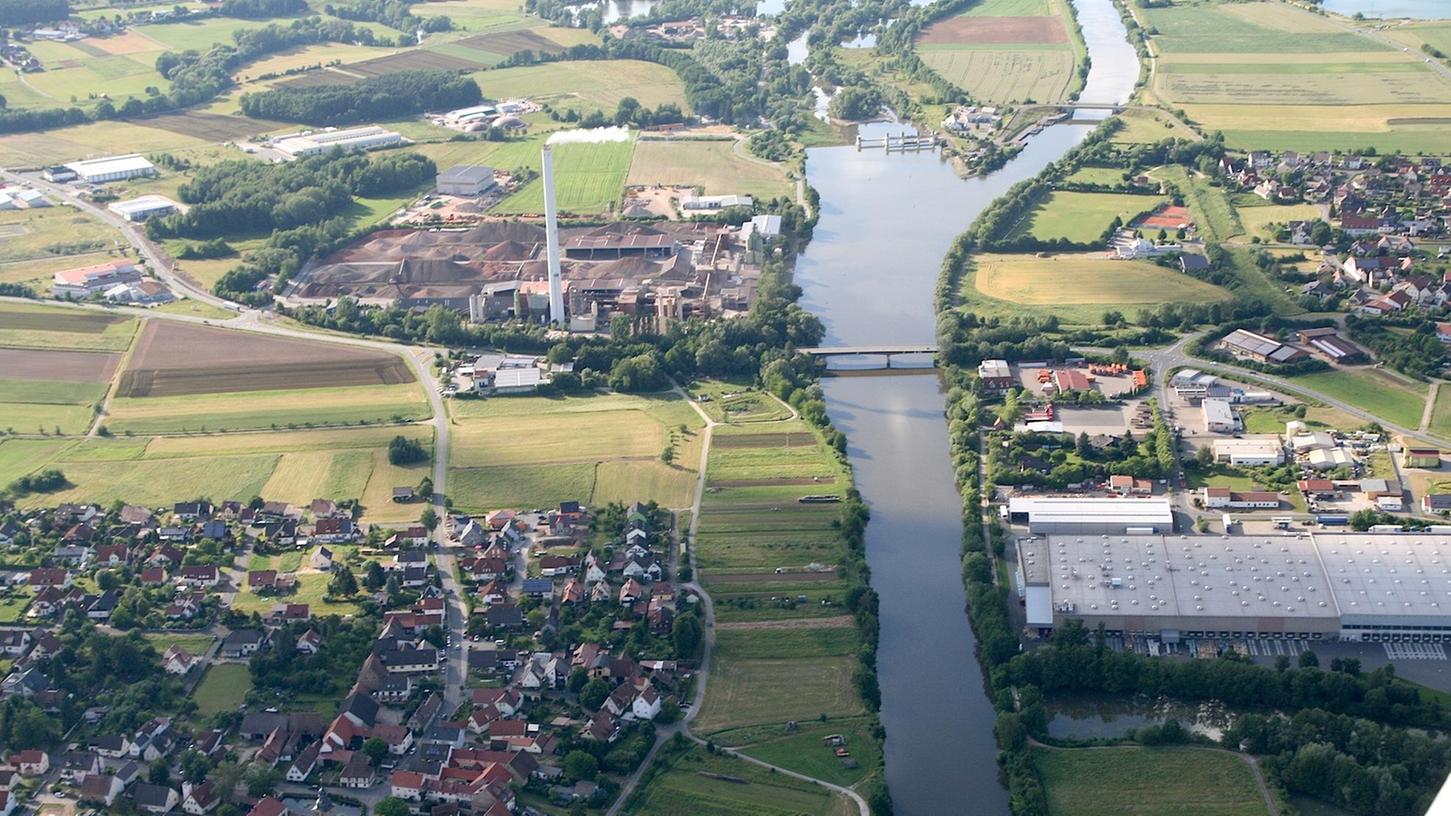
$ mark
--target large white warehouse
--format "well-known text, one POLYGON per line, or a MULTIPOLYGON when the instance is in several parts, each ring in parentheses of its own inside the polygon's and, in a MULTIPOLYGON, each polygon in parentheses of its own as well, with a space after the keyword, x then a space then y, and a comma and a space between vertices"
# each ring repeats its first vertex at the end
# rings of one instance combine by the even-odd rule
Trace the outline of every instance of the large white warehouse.
POLYGON ((272 140, 272 147, 291 158, 320 154, 335 149, 347 151, 374 149, 402 144, 404 138, 399 134, 374 125, 343 130, 331 129, 278 136, 272 140))
POLYGON ((1311 533, 1279 536, 1125 535, 1058 535, 1026 537, 1018 541, 1018 586, 1026 606, 1029 626, 1045 631, 1074 618, 1092 628, 1102 624, 1109 633, 1158 637, 1170 642, 1186 637, 1232 637, 1367 640, 1438 640, 1451 638, 1451 535, 1412 533, 1311 533))
POLYGON ((1049 497, 1020 496, 1009 499, 1006 518, 1010 523, 1027 525, 1031 532, 1040 534, 1055 533, 1094 534, 1136 532, 1172 532, 1173 517, 1169 500, 1161 497, 1146 498, 1049 497))
POLYGON ((76 174, 79 179, 88 183, 99 183, 141 177, 156 176, 156 169, 152 163, 139 154, 130 154, 119 156, 73 162, 64 166, 76 174))

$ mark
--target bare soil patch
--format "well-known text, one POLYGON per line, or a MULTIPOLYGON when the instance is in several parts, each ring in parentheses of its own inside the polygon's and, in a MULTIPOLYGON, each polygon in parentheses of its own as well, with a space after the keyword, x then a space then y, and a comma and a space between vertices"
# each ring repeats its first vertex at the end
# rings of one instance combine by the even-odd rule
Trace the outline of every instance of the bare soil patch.
POLYGON ((104 37, 90 37, 85 41, 103 52, 116 55, 153 52, 164 49, 159 43, 139 33, 129 31, 122 34, 104 37))
POLYGON ((49 312, 9 312, 0 310, 0 329, 31 331, 41 331, 95 334, 101 334, 109 327, 115 324, 124 322, 125 318, 96 314, 60 314, 49 312))
POLYGON ((856 625, 853 616, 845 616, 817 618, 798 618, 781 620, 761 621, 725 622, 716 624, 717 631, 789 630, 800 629, 833 629, 848 628, 856 625))
POLYGON ((173 114, 133 120, 135 125, 162 130, 216 143, 238 140, 287 126, 286 124, 269 121, 197 112, 173 114))
POLYGON ((0 348, 0 374, 7 378, 49 380, 72 382, 102 382, 111 379, 122 356, 116 353, 73 351, 56 351, 0 348))
POLYGON ((777 434, 763 433, 758 434, 724 435, 715 436, 712 440, 712 446, 724 448, 783 447, 815 444, 815 438, 809 433, 791 433, 777 434))
POLYGON ((362 78, 335 70, 325 69, 304 73, 289 79, 275 83, 274 88, 297 88, 318 87, 328 85, 350 85, 360 82, 362 78))
POLYGON ((343 66, 347 72, 371 77, 385 75, 407 70, 445 70, 472 71, 490 67, 486 64, 449 55, 421 50, 417 50, 375 58, 343 66))
POLYGON ((950 45, 1031 43, 1038 44, 1068 43, 1068 33, 1058 17, 953 17, 937 22, 925 29, 918 39, 920 43, 929 44, 950 45))
POLYGON ((405 361, 391 354, 225 330, 163 321, 149 321, 139 340, 129 368, 123 375, 118 394, 124 397, 137 397, 365 385, 383 385, 413 382, 414 376, 405 361))

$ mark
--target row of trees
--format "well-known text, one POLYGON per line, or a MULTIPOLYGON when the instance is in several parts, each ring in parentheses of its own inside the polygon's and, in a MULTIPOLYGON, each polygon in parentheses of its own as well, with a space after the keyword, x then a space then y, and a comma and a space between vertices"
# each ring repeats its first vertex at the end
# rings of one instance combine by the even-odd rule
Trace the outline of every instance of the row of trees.
POLYGON ((309 8, 305 0, 223 0, 220 9, 221 13, 227 16, 254 19, 263 19, 290 16, 307 12, 309 8))
POLYGON ((69 0, 0 0, 0 25, 9 26, 58 21, 66 19, 70 12, 69 0))
POLYGON ((441 70, 410 70, 369 78, 357 83, 280 88, 242 95, 239 102, 243 114, 253 118, 322 125, 342 125, 437 110, 464 107, 479 103, 483 97, 478 84, 468 76, 441 70))
POLYGON ((449 31, 454 27, 451 18, 441 15, 420 18, 412 14, 410 7, 418 0, 359 0, 351 3, 336 6, 332 4, 324 6, 326 13, 346 20, 378 22, 408 34, 410 38, 413 32, 420 30, 429 33, 449 31))

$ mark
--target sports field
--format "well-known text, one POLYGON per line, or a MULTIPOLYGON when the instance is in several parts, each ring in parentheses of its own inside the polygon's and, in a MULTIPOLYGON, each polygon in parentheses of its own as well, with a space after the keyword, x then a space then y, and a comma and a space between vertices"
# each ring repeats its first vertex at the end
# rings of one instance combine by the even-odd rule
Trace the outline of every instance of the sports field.
POLYGON ((1292 381, 1361 409, 1402 427, 1417 428, 1423 415, 1428 389, 1424 383, 1411 384, 1399 377, 1379 369, 1357 368, 1321 372, 1293 377, 1292 381))
POLYGON ((1014 238, 1030 235, 1039 240, 1049 241, 1062 239, 1084 244, 1097 242, 1116 217, 1125 226, 1140 215, 1152 211, 1166 200, 1160 197, 1130 194, 1062 192, 1052 192, 1043 202, 1023 218, 1009 237, 1014 238))
POLYGON ((850 816, 858 811, 845 797, 836 796, 816 784, 790 778, 737 759, 710 753, 699 747, 692 747, 674 761, 666 771, 652 778, 642 789, 637 803, 624 809, 631 816, 850 816))
POLYGON ((1211 185, 1208 179, 1188 173, 1183 166, 1171 164, 1157 168, 1149 175, 1157 180, 1168 182, 1182 193, 1200 237, 1210 241, 1224 241, 1244 233, 1244 226, 1240 221, 1237 210, 1231 203, 1222 186, 1211 185))
POLYGON ((671 140, 649 139, 636 142, 626 183, 633 186, 663 185, 702 186, 706 195, 746 194, 761 199, 794 195, 793 184, 787 179, 784 167, 736 154, 732 140, 675 139, 671 140))
POLYGON ((1022 255, 980 255, 975 257, 974 270, 965 275, 962 288, 965 307, 982 313, 1056 314, 1066 322, 1097 324, 1105 308, 1120 309, 1153 308, 1165 303, 1199 303, 1230 299, 1227 291, 1147 261, 1112 260, 1102 253, 1057 255, 1045 258, 1022 255))
POLYGON ((1076 68, 1083 52, 1061 0, 989 0, 974 4, 963 14, 947 17, 927 26, 918 37, 916 47, 920 58, 942 77, 969 92, 975 100, 992 103, 1032 101, 1043 103, 1063 101, 1079 83, 1076 68))
POLYGON ((1373 38, 1358 35, 1346 24, 1280 2, 1182 4, 1144 9, 1159 57, 1151 93, 1167 105, 1182 110, 1204 130, 1223 130, 1229 147, 1280 150, 1362 149, 1373 146, 1382 151, 1435 151, 1451 148, 1445 125, 1451 118, 1451 82, 1425 62, 1424 55, 1413 49, 1403 52, 1373 38))
POLYGON ((1033 758, 1047 794, 1049 811, 1056 816, 1222 816, 1266 816, 1269 811, 1245 757, 1229 753, 1195 748, 1170 748, 1113 747, 1085 749, 1034 749, 1033 758))
POLYGON ((473 511, 509 507, 544 507, 562 501, 654 500, 676 508, 690 504, 696 480, 702 421, 677 394, 663 393, 647 395, 612 394, 587 397, 515 397, 451 401, 450 494, 457 506, 473 511), (659 458, 668 444, 676 453, 670 465, 659 458))

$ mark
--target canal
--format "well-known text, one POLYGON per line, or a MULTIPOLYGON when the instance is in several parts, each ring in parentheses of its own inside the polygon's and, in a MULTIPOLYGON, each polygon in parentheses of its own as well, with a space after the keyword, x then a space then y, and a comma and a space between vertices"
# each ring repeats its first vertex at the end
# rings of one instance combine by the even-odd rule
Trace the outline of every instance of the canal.
MULTIPOLYGON (((1009 813, 1007 797, 997 780, 993 709, 983 690, 960 579, 961 506, 951 466, 939 378, 920 372, 896 376, 827 378, 824 383, 830 417, 847 436, 856 483, 872 510, 865 543, 874 586, 880 597, 879 675, 886 740, 886 775, 899 816, 1009 813)), ((933 294, 942 259, 952 242, 989 203, 1017 182, 1035 175, 1086 137, 1089 126, 1065 125, 1045 129, 1007 166, 984 178, 963 180, 937 155, 857 150, 852 146, 811 149, 808 155, 808 179, 821 195, 821 217, 811 244, 797 264, 796 280, 803 289, 802 305, 824 320, 830 345, 934 342, 933 294)), ((1093 64, 1083 102, 1120 102, 1127 99, 1138 73, 1137 59, 1110 0, 1075 0, 1093 64)), ((903 131, 902 125, 869 124, 860 129, 868 137, 903 131)))

